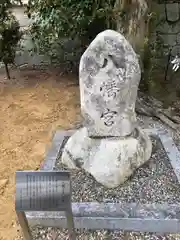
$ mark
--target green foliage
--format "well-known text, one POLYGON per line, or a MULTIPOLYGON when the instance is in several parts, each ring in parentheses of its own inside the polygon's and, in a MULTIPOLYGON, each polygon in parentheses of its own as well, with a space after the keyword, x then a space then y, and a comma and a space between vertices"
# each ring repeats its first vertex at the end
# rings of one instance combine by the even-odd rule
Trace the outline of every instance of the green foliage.
POLYGON ((0 4, 0 61, 4 63, 5 64, 8 78, 10 78, 8 68, 7 69, 8 64, 10 64, 14 63, 14 60, 16 51, 16 47, 21 37, 20 27, 18 22, 14 16, 10 11, 11 4, 9 0, 3 0, 0 4))
MULTIPOLYGON (((77 53, 71 51, 65 50, 64 56, 67 59, 69 55, 78 55, 89 43, 97 34, 105 29, 110 28, 115 28, 115 23, 113 11, 114 7, 115 0, 109 0, 105 1, 99 0, 29 0, 29 3, 27 9, 28 16, 33 18, 34 20, 30 30, 33 38, 36 44, 36 50, 37 50, 44 54, 45 53, 49 55, 53 59, 58 59, 59 62, 62 57, 59 54, 64 47, 64 43, 63 39, 78 39, 80 40, 77 53)), ((62 59, 64 62, 64 58, 62 59)))
POLYGON ((23 4, 22 0, 11 0, 11 4, 14 5, 18 5, 23 6, 23 4))

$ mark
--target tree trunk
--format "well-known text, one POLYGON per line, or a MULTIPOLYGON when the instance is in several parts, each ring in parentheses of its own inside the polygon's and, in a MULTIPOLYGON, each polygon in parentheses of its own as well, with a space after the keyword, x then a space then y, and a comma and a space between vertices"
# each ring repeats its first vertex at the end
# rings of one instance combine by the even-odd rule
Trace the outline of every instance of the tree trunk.
POLYGON ((8 67, 8 64, 6 63, 4 63, 5 65, 6 74, 8 79, 10 79, 10 75, 8 67))
POLYGON ((19 1, 20 5, 23 6, 23 2, 20 0, 19 1))
POLYGON ((116 0, 115 8, 115 12, 118 13, 116 17, 117 27, 117 31, 123 34, 126 38, 131 44, 138 55, 139 54, 142 58, 143 56, 144 44, 145 39, 148 34, 147 18, 149 9, 148 2, 148 0, 116 0))
POLYGON ((138 56, 140 61, 139 61, 141 68, 141 73, 142 73, 141 77, 142 81, 141 80, 140 87, 144 90, 149 88, 145 86, 145 82, 144 79, 146 74, 145 71, 145 64, 147 65, 144 61, 146 54, 149 36, 149 13, 151 9, 151 4, 152 0, 116 0, 115 8, 115 12, 119 14, 116 15, 117 31, 123 34, 130 43, 135 51, 139 56, 138 56))

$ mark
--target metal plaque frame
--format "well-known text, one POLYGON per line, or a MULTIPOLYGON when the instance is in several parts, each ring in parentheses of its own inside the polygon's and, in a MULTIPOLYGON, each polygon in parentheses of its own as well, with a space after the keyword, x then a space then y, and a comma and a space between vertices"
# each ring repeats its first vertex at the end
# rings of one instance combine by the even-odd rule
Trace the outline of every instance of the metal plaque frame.
POLYGON ((32 240, 32 235, 28 223, 25 212, 33 211, 40 212, 45 211, 52 212, 57 211, 61 212, 65 212, 69 234, 71 240, 75 240, 76 238, 75 233, 71 202, 71 194, 72 190, 71 188, 70 173, 67 171, 16 171, 16 198, 15 203, 16 213, 23 232, 23 234, 26 240, 32 240))

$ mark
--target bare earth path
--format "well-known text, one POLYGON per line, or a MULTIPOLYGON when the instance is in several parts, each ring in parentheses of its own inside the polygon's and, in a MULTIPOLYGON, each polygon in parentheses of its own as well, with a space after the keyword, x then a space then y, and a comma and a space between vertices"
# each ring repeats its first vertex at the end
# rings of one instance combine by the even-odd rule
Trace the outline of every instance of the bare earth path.
POLYGON ((18 228, 16 224, 16 218, 14 208, 15 174, 15 170, 34 170, 38 169, 44 157, 46 151, 49 146, 54 130, 58 127, 64 129, 71 127, 71 124, 76 120, 79 113, 79 88, 71 85, 72 81, 69 79, 57 76, 51 72, 27 71, 24 70, 20 72, 15 71, 11 74, 16 77, 11 80, 4 80, 5 75, 1 73, 0 76, 0 240, 15 240, 18 234, 18 228))

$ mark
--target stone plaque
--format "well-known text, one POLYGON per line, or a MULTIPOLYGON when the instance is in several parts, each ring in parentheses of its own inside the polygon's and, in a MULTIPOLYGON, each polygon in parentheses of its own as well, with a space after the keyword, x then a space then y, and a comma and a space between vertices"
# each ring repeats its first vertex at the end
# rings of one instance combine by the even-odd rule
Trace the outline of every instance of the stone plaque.
POLYGON ((76 238, 74 229, 74 225, 71 204, 71 190, 70 173, 66 171, 16 171, 16 198, 15 205, 17 216, 23 232, 24 236, 26 240, 32 240, 32 236, 29 228, 28 223, 25 212, 28 211, 65 211, 66 215, 69 233, 71 240, 75 240, 76 238))
POLYGON ((70 176, 69 172, 61 172, 55 171, 51 172, 47 171, 36 171, 38 172, 30 171, 17 171, 16 174, 16 211, 65 211, 69 205, 71 199, 71 195, 70 176))

